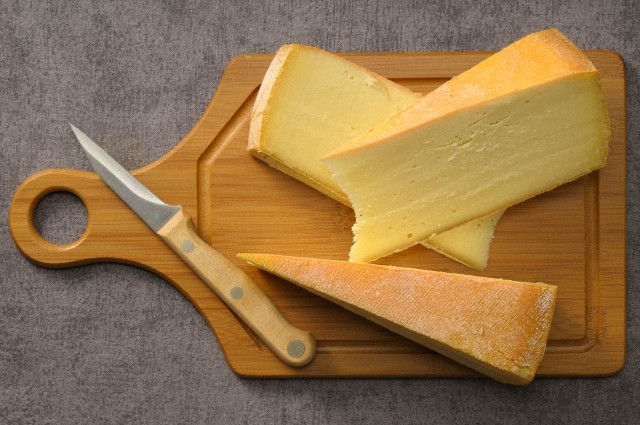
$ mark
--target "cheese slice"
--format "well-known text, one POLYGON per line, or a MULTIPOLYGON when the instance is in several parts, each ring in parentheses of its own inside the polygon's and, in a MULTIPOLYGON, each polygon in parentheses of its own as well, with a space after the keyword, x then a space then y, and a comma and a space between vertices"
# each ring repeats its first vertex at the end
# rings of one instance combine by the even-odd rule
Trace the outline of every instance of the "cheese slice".
POLYGON ((256 266, 296 284, 384 327, 446 356, 500 382, 519 385, 529 383, 533 378, 545 351, 555 305, 557 287, 542 283, 530 283, 406 268, 320 259, 248 253, 237 256, 256 266))
MULTIPOLYGON (((253 108, 248 145, 248 152, 275 168, 301 181, 347 206, 351 206, 348 198, 333 179, 330 170, 319 160, 344 143, 369 130, 378 124, 418 101, 423 96, 343 58, 320 49, 302 45, 285 45, 279 49, 266 73, 253 108)), ((435 240, 423 241, 424 245, 471 267, 482 269, 486 267, 493 233, 501 212, 492 217, 459 226, 451 238, 444 232, 435 240)))
POLYGON ((323 160, 334 172, 334 178, 350 199, 355 210, 354 241, 350 254, 351 261, 367 262, 403 249, 466 222, 498 211, 603 167, 607 156, 610 128, 597 70, 581 51, 559 32, 552 29, 532 34, 510 45, 427 95, 423 99, 366 133, 343 145, 323 160))

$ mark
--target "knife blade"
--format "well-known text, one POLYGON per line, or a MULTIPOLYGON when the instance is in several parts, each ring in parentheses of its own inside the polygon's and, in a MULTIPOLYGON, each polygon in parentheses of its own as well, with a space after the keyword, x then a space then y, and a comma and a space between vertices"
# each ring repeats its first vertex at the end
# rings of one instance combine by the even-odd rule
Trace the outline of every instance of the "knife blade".
POLYGON ((75 126, 71 125, 72 129, 94 170, 115 193, 171 248, 230 309, 248 325, 269 348, 286 364, 296 367, 304 366, 314 359, 316 348, 315 340, 310 333, 297 328, 288 321, 256 283, 245 273, 198 236, 190 217, 181 206, 166 204, 161 200, 100 147, 75 126))

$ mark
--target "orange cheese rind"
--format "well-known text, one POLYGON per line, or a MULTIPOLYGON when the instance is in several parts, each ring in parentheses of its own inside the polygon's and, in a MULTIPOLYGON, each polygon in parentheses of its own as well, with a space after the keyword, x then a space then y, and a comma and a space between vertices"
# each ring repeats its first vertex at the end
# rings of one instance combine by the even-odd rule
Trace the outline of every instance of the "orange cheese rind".
POLYGON ((543 283, 533 283, 381 265, 354 263, 344 261, 250 253, 243 253, 237 255, 253 265, 289 281, 315 294, 323 297, 390 330, 442 354, 487 376, 504 383, 518 385, 527 384, 532 380, 543 357, 552 321, 557 287, 543 283))
POLYGON ((412 106, 397 114, 389 120, 344 144, 329 154, 326 158, 335 157, 375 143, 383 143, 387 138, 399 132, 407 132, 426 123, 503 96, 560 79, 581 74, 598 74, 597 70, 591 62, 566 36, 556 29, 552 28, 531 34, 509 45, 497 53, 490 56, 462 74, 455 76, 412 106))

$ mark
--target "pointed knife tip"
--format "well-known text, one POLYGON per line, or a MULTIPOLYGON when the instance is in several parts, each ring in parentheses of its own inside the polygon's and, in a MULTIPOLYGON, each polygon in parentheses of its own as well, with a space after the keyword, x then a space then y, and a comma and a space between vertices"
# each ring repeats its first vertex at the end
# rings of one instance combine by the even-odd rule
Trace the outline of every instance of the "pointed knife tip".
POLYGON ((88 153, 90 148, 94 143, 88 137, 88 136, 72 124, 70 122, 69 124, 75 135, 77 140, 80 144, 83 149, 84 150, 88 153))
POLYGON ((70 126, 73 131, 77 136, 79 134, 77 133, 82 133, 78 128, 73 125, 74 124, 69 123, 70 126))

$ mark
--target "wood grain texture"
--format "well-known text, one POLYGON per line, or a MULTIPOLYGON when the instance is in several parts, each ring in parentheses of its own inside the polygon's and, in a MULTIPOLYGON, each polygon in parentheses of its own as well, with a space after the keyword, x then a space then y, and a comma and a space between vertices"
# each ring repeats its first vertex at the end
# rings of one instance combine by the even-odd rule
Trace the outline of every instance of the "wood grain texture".
MULTIPOLYGON (((232 369, 241 376, 311 377, 316 376, 426 376, 453 377, 476 376, 474 372, 286 282, 247 265, 235 258, 235 253, 248 251, 346 260, 352 237, 353 211, 246 154, 250 109, 272 55, 243 55, 230 61, 212 100, 199 122, 180 144, 160 160, 132 173, 166 202, 181 205, 195 220, 200 236, 252 277, 295 326, 312 332, 318 342, 318 355, 310 365, 298 369, 284 364, 253 335, 215 295, 95 174, 70 170, 46 170, 27 179, 16 192, 10 211, 10 230, 19 249, 34 262, 49 267, 63 267, 99 261, 120 261, 150 269, 174 284, 198 309, 213 329, 232 369), (33 211, 42 197, 55 190, 68 190, 83 199, 88 211, 88 228, 78 240, 62 247, 48 243, 37 234, 33 224, 33 211)), ((415 247, 385 258, 380 263, 519 280, 543 281, 558 286, 558 300, 547 351, 537 376, 594 376, 616 374, 625 364, 625 279, 626 113, 624 67, 621 58, 611 51, 588 51, 588 55, 600 72, 612 126, 612 143, 606 168, 509 209, 497 228, 488 268, 479 273, 422 247, 415 247)), ((459 53, 347 54, 343 56, 424 94, 487 57, 489 53, 459 53)))

